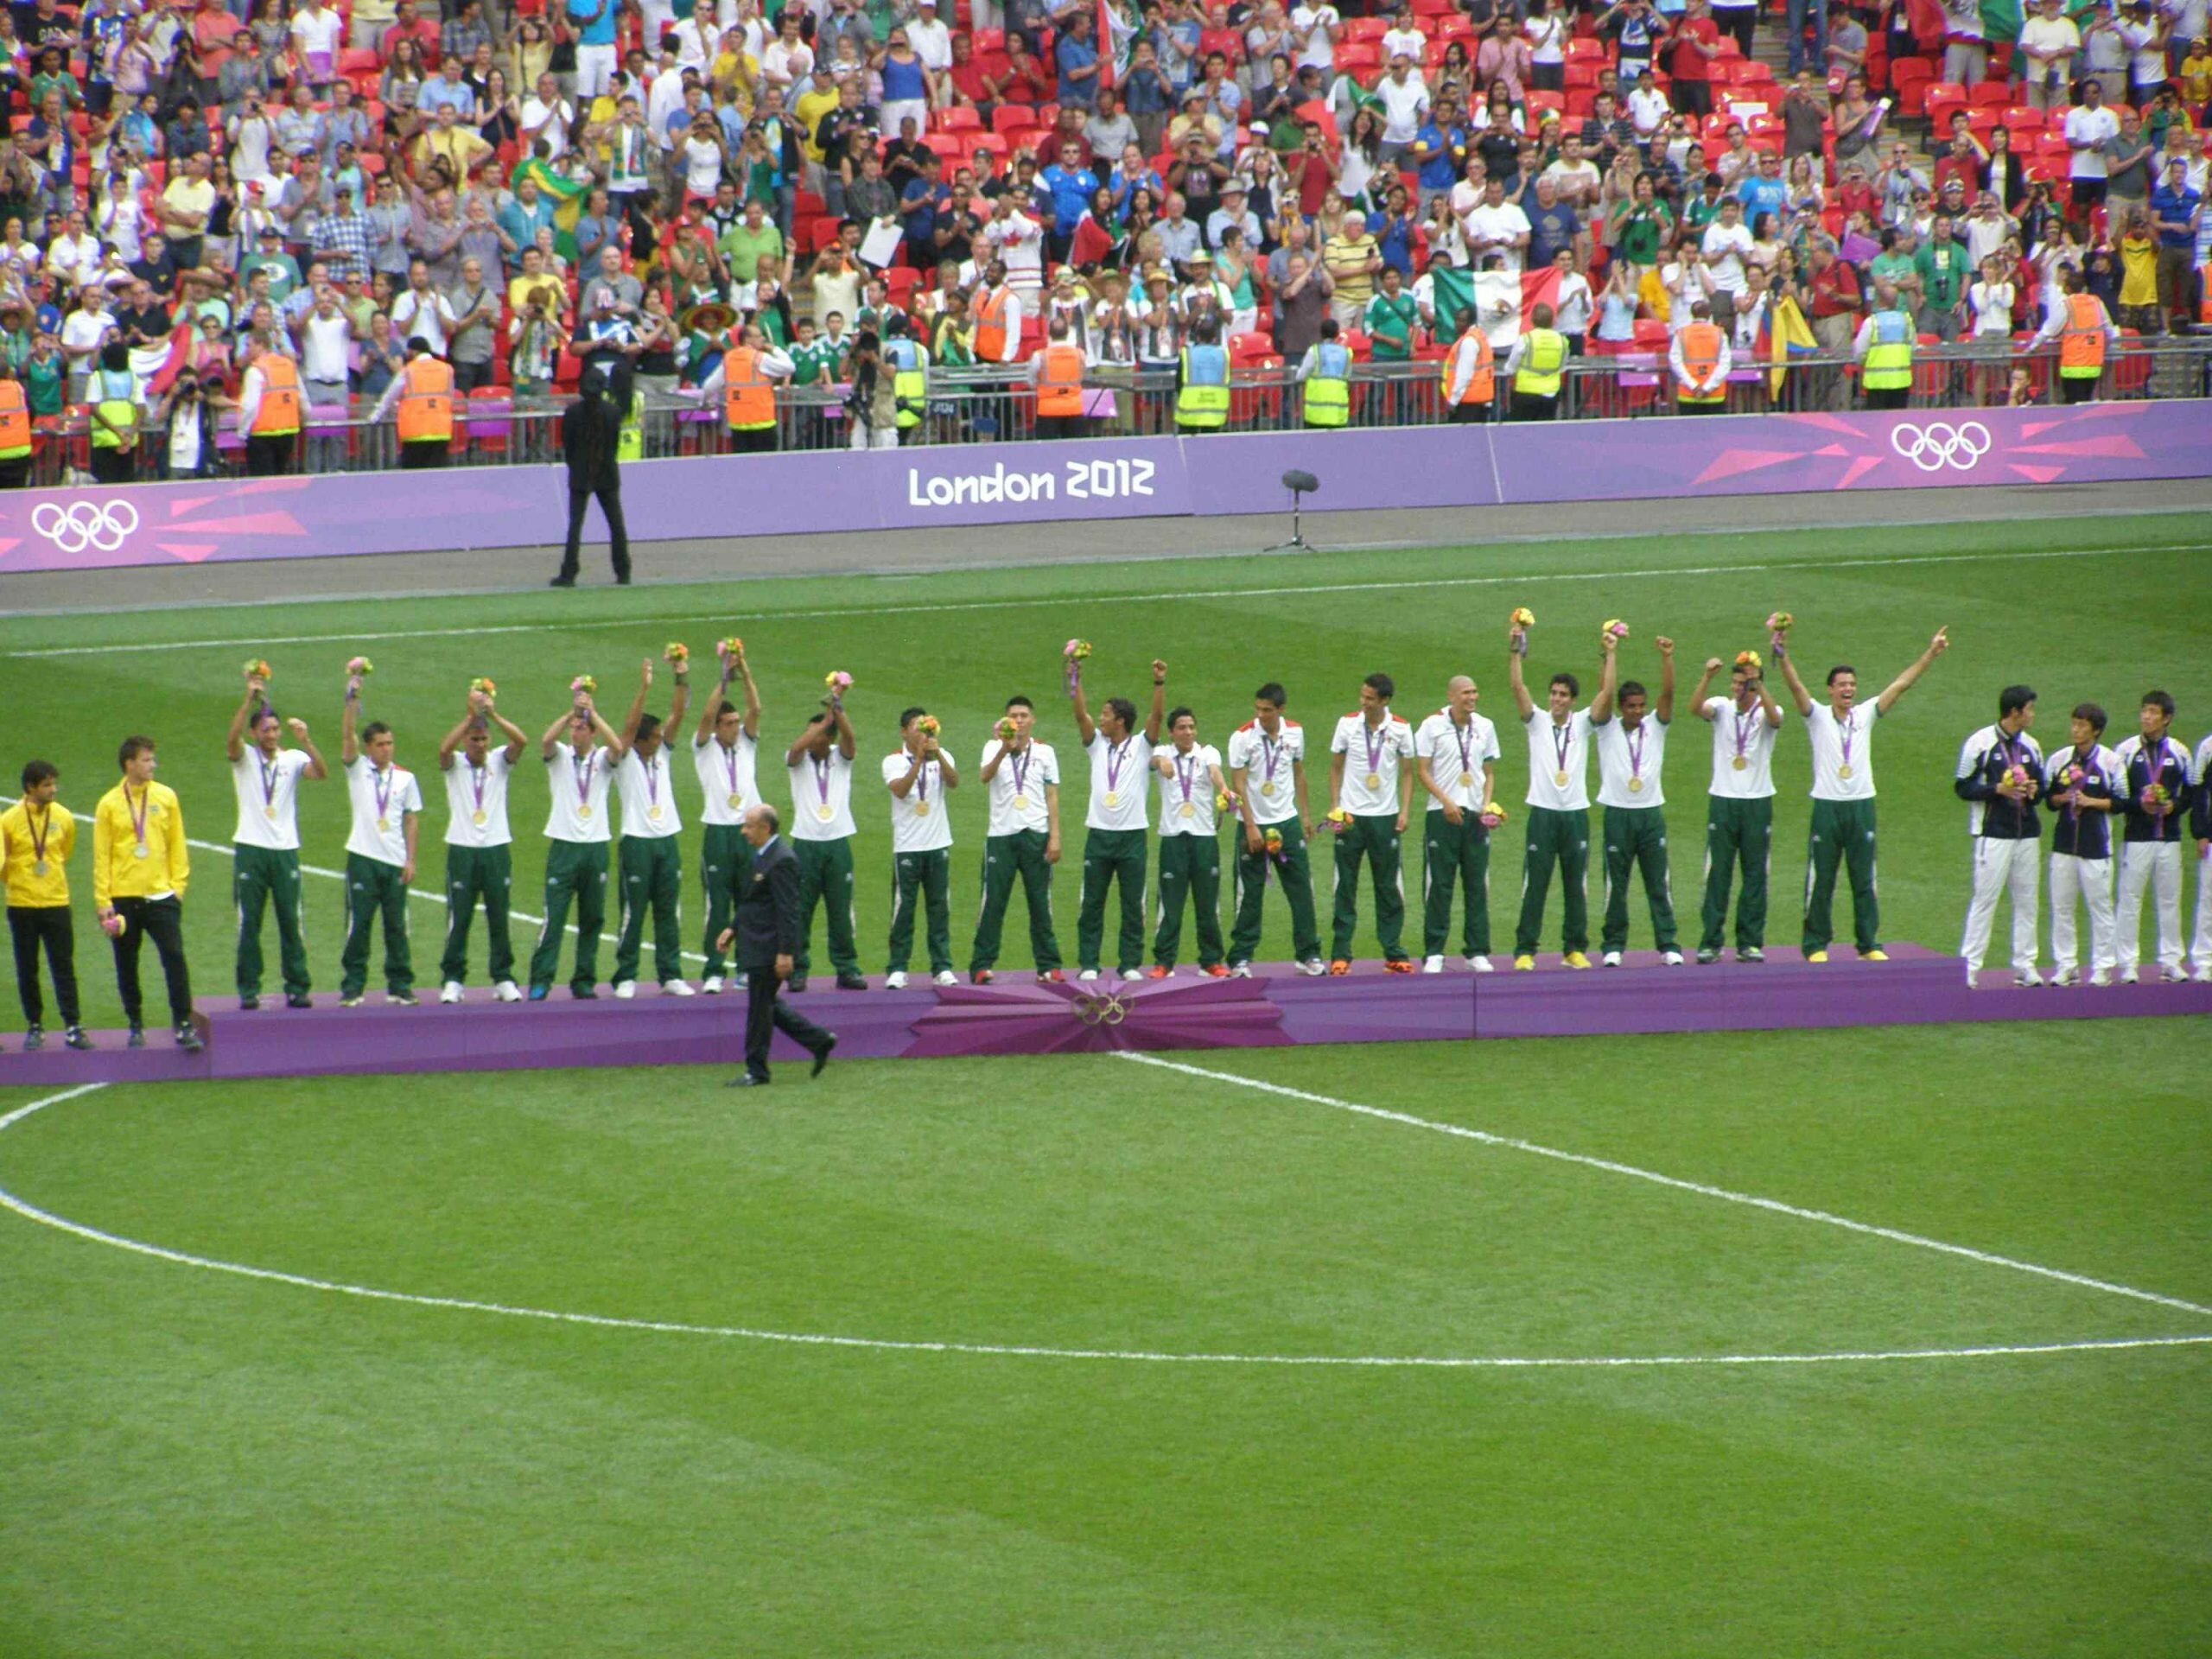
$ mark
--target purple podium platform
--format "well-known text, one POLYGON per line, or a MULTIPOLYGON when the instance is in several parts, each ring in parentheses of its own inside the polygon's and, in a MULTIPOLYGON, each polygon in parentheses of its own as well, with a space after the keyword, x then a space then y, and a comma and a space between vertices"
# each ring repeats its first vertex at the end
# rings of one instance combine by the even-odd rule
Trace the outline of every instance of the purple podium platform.
MULTIPOLYGON (((1335 978, 1301 977, 1287 964, 1264 965, 1249 979, 1212 980, 1187 969, 1166 980, 1045 985, 1011 972, 994 985, 809 991, 790 1000, 838 1036, 840 1059, 1238 1048, 1356 1042, 1478 1039, 2212 1014, 2212 985, 2146 983, 2098 988, 2015 989, 2003 969, 1984 975, 1988 988, 1968 991, 1957 958, 1899 944, 1887 963, 1860 962, 1848 952, 1817 966, 1787 953, 1761 964, 1664 967, 1652 952, 1632 953, 1620 969, 1568 970, 1551 956, 1534 972, 1474 976, 1457 962, 1445 975, 1389 976, 1375 963, 1335 978)), ((0 1084, 67 1088, 73 1084, 569 1067, 741 1064, 744 995, 670 998, 646 985, 632 1001, 572 999, 562 989, 546 1002, 501 1005, 480 988, 460 1006, 369 1004, 344 1010, 327 994, 311 1009, 208 1007, 200 1016, 208 1050, 198 1058, 180 1053, 165 1031, 150 1033, 146 1050, 125 1050, 121 1033, 97 1033, 95 1052, 0 1052, 0 1084)), ((772 1055, 794 1063, 804 1056, 779 1033, 772 1055)))

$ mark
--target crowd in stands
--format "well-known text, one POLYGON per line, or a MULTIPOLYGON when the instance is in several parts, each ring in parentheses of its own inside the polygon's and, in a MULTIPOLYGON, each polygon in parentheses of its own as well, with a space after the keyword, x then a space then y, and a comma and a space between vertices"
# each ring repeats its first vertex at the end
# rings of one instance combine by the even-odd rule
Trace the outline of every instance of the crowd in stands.
MULTIPOLYGON (((2012 41, 1993 41, 1978 0, 33 0, 0 9, 0 482, 22 481, 33 442, 73 442, 101 476, 193 475, 259 430, 301 442, 261 413, 391 414, 412 353, 444 365, 456 407, 572 391, 598 361, 628 359, 647 401, 726 391, 733 347, 760 381, 841 386, 926 366, 1014 365, 1063 337, 1091 366, 1173 367, 1194 339, 1245 363, 1296 362, 1331 336, 1361 362, 1442 358, 1471 310, 1503 361, 1539 297, 1575 352, 1663 349, 1699 303, 1740 350, 1760 350, 1790 306, 1820 346, 1847 353, 1879 291, 1910 316, 1921 340, 2013 342, 2061 315, 2066 272, 2123 330, 2182 333, 2209 319, 2207 0, 2041 1, 2012 41), (1783 35, 1782 73, 1754 54, 1758 30, 1783 35)), ((342 464, 344 430, 305 444, 308 466, 342 464)))

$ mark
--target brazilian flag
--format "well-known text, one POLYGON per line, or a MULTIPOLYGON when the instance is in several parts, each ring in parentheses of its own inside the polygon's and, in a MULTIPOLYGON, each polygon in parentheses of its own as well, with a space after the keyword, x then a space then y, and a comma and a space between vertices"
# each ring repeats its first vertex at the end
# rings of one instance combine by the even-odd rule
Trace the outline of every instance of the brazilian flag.
POLYGON ((590 187, 564 177, 539 158, 531 156, 517 163, 509 180, 511 190, 525 176, 535 179, 545 198, 555 205, 556 251, 573 265, 577 257, 574 232, 590 187))

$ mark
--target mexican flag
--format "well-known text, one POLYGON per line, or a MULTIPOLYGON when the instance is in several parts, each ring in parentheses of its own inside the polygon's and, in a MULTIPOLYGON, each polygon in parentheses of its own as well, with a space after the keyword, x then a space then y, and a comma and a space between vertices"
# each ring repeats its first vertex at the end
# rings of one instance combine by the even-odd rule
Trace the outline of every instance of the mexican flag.
POLYGON ((1982 0, 1980 13, 1986 39, 1993 44, 2012 42, 2018 39, 2023 22, 2023 10, 2019 0, 1982 0))
POLYGON ((1143 28, 1142 13, 1135 0, 1097 0, 1095 36, 1100 56, 1100 85, 1120 86, 1133 64, 1135 45, 1143 28))
POLYGON ((556 248, 563 258, 573 263, 577 257, 574 237, 575 226, 588 193, 588 186, 565 178, 534 156, 522 160, 514 168, 510 180, 511 189, 524 177, 535 178, 542 192, 555 206, 556 248))

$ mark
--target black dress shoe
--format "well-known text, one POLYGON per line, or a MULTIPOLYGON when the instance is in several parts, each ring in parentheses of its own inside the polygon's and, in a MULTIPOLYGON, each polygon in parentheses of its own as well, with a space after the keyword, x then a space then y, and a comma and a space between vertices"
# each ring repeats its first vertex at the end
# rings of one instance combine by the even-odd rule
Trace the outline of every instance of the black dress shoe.
POLYGON ((143 1025, 133 1024, 129 1027, 126 1044, 127 1047, 134 1049, 143 1048, 145 1045, 145 1037, 143 1025))
POLYGON ((746 1072, 726 1081, 725 1086, 734 1087, 767 1086, 772 1079, 766 1077, 756 1077, 746 1072))
POLYGON ((785 982, 784 990, 790 993, 802 993, 805 991, 809 982, 807 974, 794 974, 785 982))
POLYGON ((284 1006, 291 1009, 309 1009, 314 1007, 311 996, 305 993, 287 995, 284 1006))
POLYGON ((818 1077, 829 1062, 831 1054, 839 1041, 836 1033, 826 1033, 823 1045, 816 1050, 810 1076, 818 1077))
POLYGON ((239 1001, 240 1011, 258 1011, 261 1005, 260 997, 257 995, 240 995, 239 1001))
POLYGON ((572 988, 572 997, 575 1000, 597 1000, 597 994, 594 988, 588 987, 572 988))
POLYGON ((623 572, 616 575, 614 580, 616 585, 626 586, 631 584, 632 578, 628 572, 623 572))
POLYGON ((868 987, 866 978, 858 973, 840 973, 836 979, 836 988, 841 990, 867 990, 868 987))
POLYGON ((577 582, 574 575, 556 575, 549 583, 550 587, 556 588, 573 588, 577 582))

